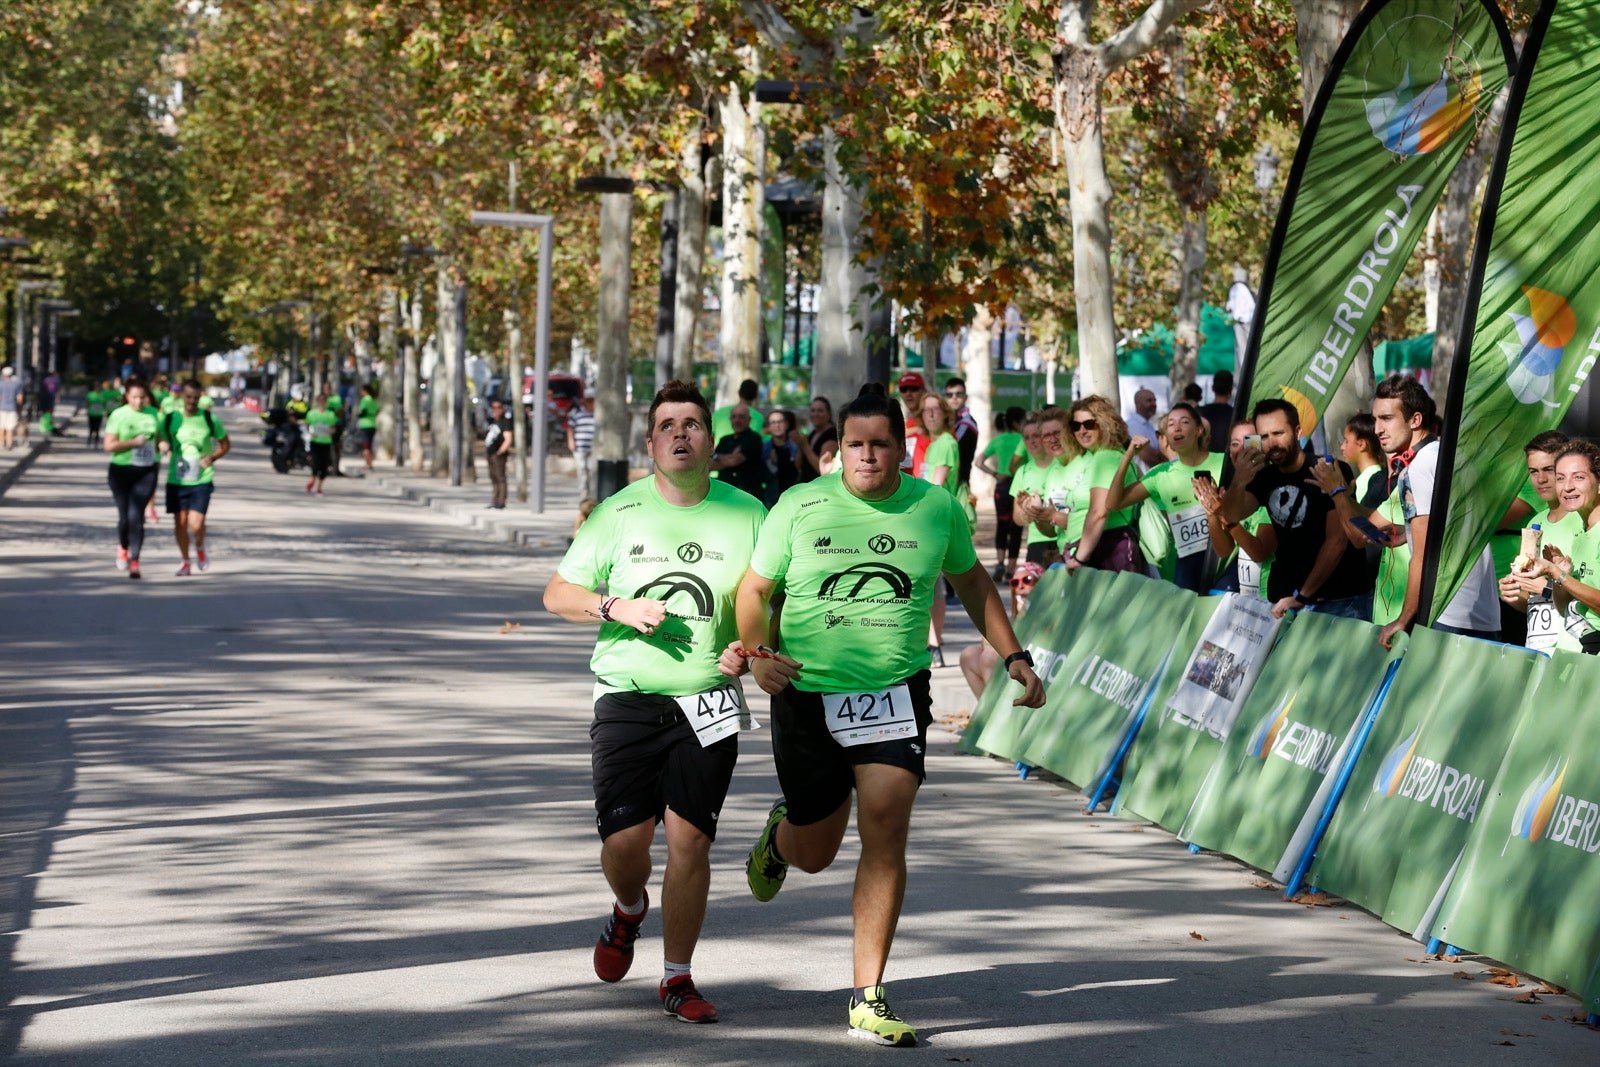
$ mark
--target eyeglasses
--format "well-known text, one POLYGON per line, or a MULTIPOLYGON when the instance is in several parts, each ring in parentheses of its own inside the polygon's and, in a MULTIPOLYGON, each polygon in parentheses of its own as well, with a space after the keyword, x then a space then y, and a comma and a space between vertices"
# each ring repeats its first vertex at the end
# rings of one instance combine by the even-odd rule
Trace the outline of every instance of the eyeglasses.
POLYGON ((1030 587, 1035 585, 1038 581, 1038 577, 1030 574, 1020 578, 1014 577, 1010 579, 1010 584, 1013 589, 1019 589, 1025 586, 1030 587))
POLYGON ((960 390, 946 390, 944 394, 946 398, 965 398, 965 393, 960 390))
POLYGON ((1071 429, 1075 432, 1082 430, 1094 430, 1098 429, 1098 424, 1097 420, 1091 419, 1079 421, 1075 420, 1070 422, 1071 429))
POLYGON ((1059 429, 1055 431, 1041 431, 1037 436, 1046 440, 1059 440, 1063 434, 1059 429))

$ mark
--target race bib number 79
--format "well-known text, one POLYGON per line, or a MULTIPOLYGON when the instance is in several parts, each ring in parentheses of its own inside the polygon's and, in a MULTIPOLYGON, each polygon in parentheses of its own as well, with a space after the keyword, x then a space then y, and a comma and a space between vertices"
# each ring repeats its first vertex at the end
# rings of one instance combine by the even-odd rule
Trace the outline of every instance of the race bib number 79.
POLYGON ((841 746, 846 747, 917 736, 917 725, 908 686, 902 684, 882 691, 858 693, 821 693, 826 723, 831 734, 841 746))

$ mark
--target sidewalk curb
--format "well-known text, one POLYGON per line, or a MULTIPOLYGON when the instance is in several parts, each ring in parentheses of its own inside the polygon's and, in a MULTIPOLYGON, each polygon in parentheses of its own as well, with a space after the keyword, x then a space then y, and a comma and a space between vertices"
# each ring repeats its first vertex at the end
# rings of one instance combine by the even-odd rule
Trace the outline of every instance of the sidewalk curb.
POLYGON ((494 541, 539 552, 564 553, 568 537, 529 526, 522 521, 523 507, 510 503, 504 511, 495 511, 485 508, 481 501, 469 501, 459 498, 459 488, 418 483, 420 478, 403 474, 372 471, 362 478, 390 496, 437 511, 449 517, 459 525, 474 529, 494 541))
POLYGON ((25 473, 41 454, 51 449, 53 445, 53 438, 44 437, 29 446, 28 451, 15 461, 9 470, 0 475, 0 498, 4 495, 25 473))

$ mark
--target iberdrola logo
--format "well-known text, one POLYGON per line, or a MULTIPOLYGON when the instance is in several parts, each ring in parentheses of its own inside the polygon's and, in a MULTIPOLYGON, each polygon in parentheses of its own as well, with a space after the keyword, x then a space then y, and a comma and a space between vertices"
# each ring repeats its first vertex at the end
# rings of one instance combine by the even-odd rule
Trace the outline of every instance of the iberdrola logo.
POLYGON ((1317 426, 1319 419, 1316 406, 1311 399, 1301 392, 1289 386, 1279 386, 1282 398, 1295 406, 1299 419, 1299 433, 1302 438, 1308 438, 1317 426))
POLYGON ((1577 332, 1576 316, 1565 298, 1553 292, 1524 284, 1521 289, 1527 299, 1527 312, 1512 310, 1507 313, 1517 330, 1518 342, 1504 341, 1499 344, 1508 364, 1506 383, 1518 400, 1525 404, 1541 404, 1553 410, 1561 405, 1554 399, 1554 379, 1562 364, 1565 349, 1577 332))
POLYGON ((1560 789, 1565 773, 1565 761, 1558 759, 1545 773, 1534 781, 1523 794, 1514 812, 1512 823, 1512 833, 1531 842, 1539 841, 1549 824, 1560 796, 1560 789))
POLYGON ((1485 95, 1483 71, 1472 42, 1461 31, 1468 23, 1414 10, 1427 4, 1393 4, 1363 35, 1363 43, 1371 42, 1362 74, 1366 118, 1373 136, 1391 153, 1408 159, 1440 149, 1473 120, 1476 110, 1485 95), (1384 17, 1393 17, 1393 22, 1383 26, 1384 17), (1412 12, 1398 14, 1408 6, 1412 12))
POLYGON ((1248 754, 1255 758, 1265 760, 1271 753, 1284 726, 1288 720, 1290 710, 1298 694, 1297 690, 1281 702, 1279 707, 1265 716, 1252 735, 1248 748, 1248 754))
POLYGON ((1420 731, 1419 726, 1404 740, 1397 745, 1383 760, 1374 782, 1374 791, 1382 794, 1386 797, 1393 797, 1398 790, 1415 753, 1420 731))
POLYGON ((1366 114, 1373 133, 1388 150, 1402 156, 1410 157, 1428 153, 1446 144, 1452 136, 1472 119, 1476 105, 1482 94, 1482 75, 1476 70, 1458 86, 1447 71, 1441 70, 1437 79, 1423 89, 1413 86, 1411 65, 1407 64, 1397 87, 1366 102, 1366 114))

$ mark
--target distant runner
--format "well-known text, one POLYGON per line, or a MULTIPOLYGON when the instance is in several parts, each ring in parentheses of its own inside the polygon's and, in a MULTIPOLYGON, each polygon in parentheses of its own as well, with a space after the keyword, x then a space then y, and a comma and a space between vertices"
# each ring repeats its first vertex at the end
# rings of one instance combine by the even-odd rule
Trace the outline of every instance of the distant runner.
POLYGON ((212 411, 201 409, 201 387, 193 378, 182 385, 180 410, 162 414, 162 447, 170 456, 167 495, 167 511, 175 516, 175 534, 182 561, 175 574, 181 577, 191 575, 190 548, 193 543, 198 571, 205 572, 209 567, 209 559, 205 550, 206 518, 213 490, 215 462, 228 454, 231 448, 226 429, 212 411))

